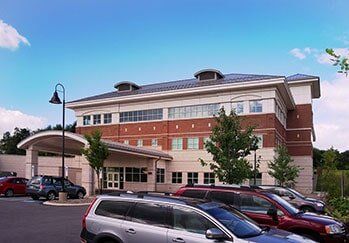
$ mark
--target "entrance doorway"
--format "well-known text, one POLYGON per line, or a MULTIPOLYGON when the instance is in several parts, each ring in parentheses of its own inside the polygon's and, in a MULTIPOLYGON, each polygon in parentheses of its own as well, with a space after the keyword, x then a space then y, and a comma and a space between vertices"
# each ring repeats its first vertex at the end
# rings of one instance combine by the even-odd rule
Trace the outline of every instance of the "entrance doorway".
POLYGON ((107 189, 119 189, 120 187, 120 177, 119 172, 107 172, 107 189))

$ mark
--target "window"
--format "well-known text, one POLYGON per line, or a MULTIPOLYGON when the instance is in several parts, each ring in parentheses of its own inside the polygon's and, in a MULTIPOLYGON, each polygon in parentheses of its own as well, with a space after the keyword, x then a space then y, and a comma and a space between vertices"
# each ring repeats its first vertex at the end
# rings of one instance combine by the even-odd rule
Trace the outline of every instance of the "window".
POLYGON ((129 144, 129 140, 124 140, 124 144, 128 144, 127 145, 129 144))
POLYGON ((172 141, 172 150, 182 150, 183 148, 183 139, 181 138, 173 138, 172 141))
POLYGON ((188 172, 187 175, 188 176, 187 181, 188 184, 197 184, 198 182, 198 173, 196 172, 188 172))
POLYGON ((146 168, 142 168, 126 167, 126 181, 129 182, 147 182, 147 175, 146 168))
POLYGON ((137 147, 142 147, 143 145, 143 140, 142 139, 138 139, 137 142, 137 147))
POLYGON ((89 115, 85 115, 87 116, 83 116, 83 125, 91 125, 91 116, 89 115))
POLYGON ((204 184, 214 184, 215 182, 215 177, 214 173, 206 173, 205 171, 204 176, 204 184))
POLYGON ((121 112, 120 115, 120 123, 125 122, 135 122, 139 121, 158 120, 162 120, 163 116, 163 109, 151 109, 149 110, 142 110, 126 112, 121 112))
POLYGON ((261 134, 257 134, 259 135, 254 135, 258 138, 258 142, 257 145, 259 149, 262 148, 263 148, 263 135, 261 134))
POLYGON ((168 109, 169 115, 167 116, 171 119, 184 118, 207 117, 212 116, 218 113, 220 105, 218 104, 207 104, 203 105, 188 106, 178 107, 173 107, 168 109))
POLYGON ((209 229, 214 228, 218 228, 213 223, 203 216, 190 209, 186 209, 177 207, 174 207, 173 210, 173 218, 172 216, 173 221, 172 223, 174 230, 178 230, 205 235, 206 231, 209 229))
POLYGON ((146 224, 159 227, 167 227, 166 220, 167 215, 168 211, 168 208, 162 205, 155 204, 150 204, 138 203, 134 208, 131 213, 131 219, 132 221, 137 223, 146 224))
POLYGON ((182 196, 192 198, 204 199, 207 192, 206 190, 185 190, 182 195, 182 196))
POLYGON ((111 113, 107 113, 105 114, 104 115, 104 124, 108 124, 112 123, 112 114, 111 113))
POLYGON ((250 103, 250 112, 252 113, 256 113, 263 112, 262 105, 262 101, 260 100, 255 100, 257 101, 252 101, 248 102, 250 103))
POLYGON ((215 191, 211 191, 209 194, 209 198, 214 201, 222 202, 223 203, 229 205, 237 206, 238 205, 238 201, 236 197, 236 194, 231 192, 215 191))
POLYGON ((158 140, 156 139, 152 139, 151 142, 151 146, 153 147, 157 147, 158 145, 158 140))
POLYGON ((93 115, 93 123, 94 125, 99 124, 101 124, 101 115, 99 114, 95 114, 97 115, 93 115))
MULTIPOLYGON (((257 185, 262 185, 262 173, 257 173, 256 176, 256 185, 259 186, 257 185)), ((250 181, 250 185, 254 185, 254 178, 251 178, 250 181)))
POLYGON ((236 103, 232 103, 232 108, 236 114, 240 114, 244 113, 244 102, 234 102, 236 103))
POLYGON ((178 184, 182 183, 182 172, 172 172, 172 183, 180 183, 178 184))
POLYGON ((95 213, 97 215, 113 218, 118 219, 124 219, 129 209, 132 205, 134 203, 123 201, 112 201, 107 200, 103 201, 98 205, 96 210, 95 213))
POLYGON ((157 183, 164 183, 165 181, 165 169, 161 168, 157 168, 157 183))
POLYGON ((187 141, 187 149, 199 149, 199 139, 197 138, 188 138, 187 141))
POLYGON ((274 206, 267 200, 257 196, 245 194, 246 195, 240 194, 240 198, 241 208, 239 208, 243 211, 248 211, 261 214, 267 214, 267 211, 274 206))

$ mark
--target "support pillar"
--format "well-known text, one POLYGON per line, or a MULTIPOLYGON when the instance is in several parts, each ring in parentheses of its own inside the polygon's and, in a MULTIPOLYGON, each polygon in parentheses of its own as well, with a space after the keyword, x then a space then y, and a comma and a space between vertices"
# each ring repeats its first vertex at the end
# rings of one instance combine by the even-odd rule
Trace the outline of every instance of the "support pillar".
POLYGON ((34 149, 31 147, 30 147, 26 150, 25 165, 25 176, 27 179, 31 179, 33 176, 38 175, 38 151, 34 149))
POLYGON ((82 185, 86 190, 86 196, 90 196, 95 194, 94 191, 94 176, 95 174, 89 163, 83 155, 82 157, 82 161, 81 165, 82 169, 82 177, 81 179, 82 185))

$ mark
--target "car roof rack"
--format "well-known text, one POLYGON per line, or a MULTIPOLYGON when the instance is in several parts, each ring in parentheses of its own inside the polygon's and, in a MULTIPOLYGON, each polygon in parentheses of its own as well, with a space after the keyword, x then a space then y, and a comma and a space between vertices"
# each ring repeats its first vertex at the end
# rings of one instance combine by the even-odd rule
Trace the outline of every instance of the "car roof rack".
POLYGON ((207 184, 188 184, 184 186, 186 187, 203 188, 211 188, 222 189, 226 189, 243 190, 254 191, 257 189, 262 189, 257 186, 250 186, 240 185, 232 184, 228 185, 224 184, 223 185, 207 184))

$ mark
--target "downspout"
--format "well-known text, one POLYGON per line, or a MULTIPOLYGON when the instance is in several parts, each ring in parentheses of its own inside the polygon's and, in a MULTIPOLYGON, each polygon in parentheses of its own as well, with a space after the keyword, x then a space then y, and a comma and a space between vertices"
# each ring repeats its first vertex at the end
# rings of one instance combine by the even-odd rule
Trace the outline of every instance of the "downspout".
POLYGON ((155 178, 154 183, 154 190, 156 193, 157 189, 157 165, 159 160, 161 160, 161 155, 157 160, 156 158, 155 165, 155 169, 154 174, 155 172, 154 180, 155 178))

